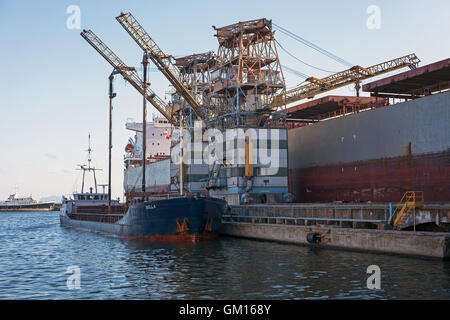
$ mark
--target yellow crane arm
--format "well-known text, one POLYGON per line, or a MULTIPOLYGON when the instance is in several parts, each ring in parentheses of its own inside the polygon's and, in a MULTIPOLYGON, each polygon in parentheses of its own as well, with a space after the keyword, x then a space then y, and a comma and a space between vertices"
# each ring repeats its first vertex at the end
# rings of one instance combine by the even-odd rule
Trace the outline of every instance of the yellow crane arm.
POLYGON ((164 75, 195 112, 201 119, 205 120, 205 116, 200 106, 203 103, 201 95, 196 95, 190 91, 188 83, 176 66, 171 60, 171 56, 164 53, 141 25, 131 13, 121 13, 116 19, 135 41, 140 47, 144 51, 148 53, 151 60, 164 75))
MULTIPOLYGON (((126 64, 104 43, 90 30, 83 30, 80 34, 104 59, 110 63, 112 67, 120 73, 137 91, 143 95, 144 91, 142 87, 143 82, 139 76, 135 68, 126 66, 126 64)), ((146 98, 170 123, 176 126, 177 122, 173 115, 171 107, 160 98, 147 85, 146 92, 146 98)))
POLYGON ((360 66, 355 66, 347 70, 319 79, 311 77, 306 80, 311 83, 309 83, 287 91, 274 97, 273 101, 270 105, 271 108, 277 108, 281 106, 307 98, 354 83, 392 71, 405 67, 415 68, 420 61, 415 54, 410 54, 405 56, 377 64, 367 68, 364 68, 360 66))

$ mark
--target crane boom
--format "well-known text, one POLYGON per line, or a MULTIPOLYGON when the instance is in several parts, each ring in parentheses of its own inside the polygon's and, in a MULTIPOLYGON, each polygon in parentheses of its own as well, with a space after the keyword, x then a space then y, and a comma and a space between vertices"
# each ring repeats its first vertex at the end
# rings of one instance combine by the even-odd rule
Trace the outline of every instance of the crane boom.
POLYGON ((410 54, 405 56, 377 64, 367 68, 356 66, 341 72, 320 79, 313 77, 306 79, 309 83, 287 91, 274 97, 273 101, 270 105, 270 108, 275 108, 306 98, 312 97, 318 94, 342 87, 352 83, 356 83, 366 79, 405 67, 415 68, 420 61, 415 54, 410 54))
POLYGON ((180 72, 174 63, 171 62, 172 56, 164 53, 141 25, 131 13, 124 13, 122 12, 116 19, 135 41, 140 47, 144 51, 148 52, 150 59, 164 75, 174 87, 176 90, 192 108, 199 117, 204 121, 206 116, 201 108, 201 104, 204 104, 200 95, 195 95, 189 88, 188 82, 180 72))
MULTIPOLYGON (((144 91, 142 87, 142 81, 137 72, 134 68, 126 66, 126 64, 104 43, 90 30, 83 30, 80 34, 104 59, 110 63, 112 67, 118 71, 137 91, 143 95, 144 91)), ((155 94, 147 85, 146 99, 172 124, 177 126, 177 122, 172 112, 171 107, 155 94)))

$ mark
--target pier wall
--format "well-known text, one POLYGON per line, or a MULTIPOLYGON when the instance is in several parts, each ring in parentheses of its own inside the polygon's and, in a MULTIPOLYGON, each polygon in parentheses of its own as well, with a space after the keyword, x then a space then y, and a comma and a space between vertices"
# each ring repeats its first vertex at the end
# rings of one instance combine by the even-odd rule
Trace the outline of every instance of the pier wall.
POLYGON ((378 252, 445 259, 450 259, 450 233, 418 232, 361 229, 343 228, 320 226, 305 226, 257 223, 233 222, 223 222, 221 231, 222 235, 285 242, 300 244, 309 244, 320 247, 340 248, 344 249, 359 250, 370 252, 378 252), (311 244, 308 242, 307 238, 309 233, 316 233, 320 234, 321 239, 319 243, 311 244))
MULTIPOLYGON (((386 228, 391 214, 395 210, 396 204, 382 203, 368 203, 356 204, 334 203, 324 203, 320 204, 260 204, 232 206, 228 215, 224 216, 224 221, 249 222, 280 223, 285 224, 308 225, 320 224, 335 225, 343 227, 362 228, 386 228)), ((427 231, 450 231, 450 204, 434 204, 426 203, 423 208, 416 208, 415 213, 415 221, 417 225, 427 226, 427 231)), ((404 227, 411 227, 413 224, 413 214, 405 222, 404 227)))

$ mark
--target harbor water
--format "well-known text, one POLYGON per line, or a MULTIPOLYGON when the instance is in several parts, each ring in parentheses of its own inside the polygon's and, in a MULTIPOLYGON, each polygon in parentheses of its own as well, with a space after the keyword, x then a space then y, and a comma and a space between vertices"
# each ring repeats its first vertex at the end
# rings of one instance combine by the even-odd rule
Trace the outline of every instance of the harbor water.
POLYGON ((153 243, 124 239, 97 233, 61 227, 59 221, 59 212, 0 212, 0 299, 326 299, 450 299, 450 261, 446 261, 381 254, 344 251, 288 244, 224 237, 214 241, 198 243, 153 243), (371 264, 380 268, 380 289, 368 289, 367 280, 372 274, 366 271, 371 264))

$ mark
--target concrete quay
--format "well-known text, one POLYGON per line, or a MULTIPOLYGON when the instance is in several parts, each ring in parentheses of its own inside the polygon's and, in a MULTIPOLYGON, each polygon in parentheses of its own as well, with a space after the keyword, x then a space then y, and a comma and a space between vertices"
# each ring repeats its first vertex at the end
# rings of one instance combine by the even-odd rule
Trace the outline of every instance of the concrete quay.
POLYGON ((450 259, 450 233, 400 231, 346 228, 342 228, 330 226, 306 226, 259 223, 235 222, 223 222, 221 230, 221 234, 230 236, 264 240, 285 242, 290 243, 311 245, 322 247, 337 248, 370 252, 377 252, 443 259, 450 259))
MULTIPOLYGON (((450 204, 426 204, 424 208, 416 209, 416 226, 419 225, 427 231, 393 231, 389 223, 390 213, 393 209, 389 204, 370 204, 321 203, 323 204, 262 204, 231 206, 229 211, 223 218, 221 233, 228 236, 240 237, 318 246, 372 252, 378 252, 444 259, 450 259, 450 232, 448 232, 450 224, 450 204), (436 230, 445 230, 445 232, 436 232, 436 230)), ((412 214, 410 219, 404 224, 409 228, 412 224, 412 214)))

